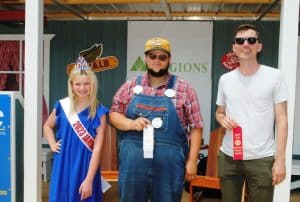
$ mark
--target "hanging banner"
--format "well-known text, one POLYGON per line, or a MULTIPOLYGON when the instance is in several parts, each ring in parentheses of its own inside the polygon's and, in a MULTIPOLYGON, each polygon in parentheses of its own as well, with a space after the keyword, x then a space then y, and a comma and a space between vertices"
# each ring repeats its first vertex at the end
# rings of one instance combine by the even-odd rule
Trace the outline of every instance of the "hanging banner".
POLYGON ((201 112, 204 120, 205 128, 204 126, 203 136, 205 143, 209 142, 211 112, 211 92, 212 86, 211 71, 212 49, 212 36, 213 26, 212 22, 179 21, 128 21, 127 60, 127 79, 131 78, 136 75, 140 75, 146 72, 146 68, 144 62, 144 51, 146 39, 147 40, 154 37, 159 37, 167 39, 170 43, 171 47, 171 53, 172 57, 169 71, 174 74, 190 82, 196 90, 200 102, 201 112))
POLYGON ((10 128, 11 122, 10 124, 11 116, 11 97, 10 95, 0 94, 0 162, 1 166, 0 179, 0 202, 10 202, 12 197, 11 194, 11 133, 10 128))

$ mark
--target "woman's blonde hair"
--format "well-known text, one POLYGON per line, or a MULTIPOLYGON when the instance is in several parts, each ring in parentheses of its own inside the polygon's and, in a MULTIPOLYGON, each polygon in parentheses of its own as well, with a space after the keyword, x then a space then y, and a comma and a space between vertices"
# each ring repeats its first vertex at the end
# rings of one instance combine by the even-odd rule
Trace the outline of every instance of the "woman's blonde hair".
POLYGON ((73 91, 72 84, 74 80, 75 79, 80 76, 85 75, 89 78, 89 80, 91 83, 91 88, 89 98, 89 118, 94 118, 96 114, 96 112, 97 106, 99 102, 97 98, 98 83, 97 78, 95 74, 91 69, 92 68, 88 68, 84 70, 79 70, 75 68, 72 68, 74 69, 70 72, 68 82, 68 93, 70 100, 71 114, 74 113, 76 113, 75 104, 76 96, 73 91))

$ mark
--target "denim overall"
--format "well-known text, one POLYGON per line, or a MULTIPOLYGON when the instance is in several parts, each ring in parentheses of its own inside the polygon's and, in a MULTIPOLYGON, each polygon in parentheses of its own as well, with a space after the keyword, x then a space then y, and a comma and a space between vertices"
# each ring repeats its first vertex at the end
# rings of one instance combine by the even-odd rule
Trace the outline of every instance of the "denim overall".
MULTIPOLYGON (((152 202, 180 202, 183 190, 185 170, 185 164, 188 151, 188 147, 185 129, 182 126, 173 103, 169 97, 165 96, 150 96, 137 93, 129 104, 126 116, 131 119, 135 119, 139 117, 145 117, 151 121, 158 117, 162 119, 163 123, 161 127, 154 129, 154 144, 153 159, 145 159, 143 156, 143 131, 123 131, 120 135, 119 160, 119 190, 121 202, 148 202, 149 199, 152 202)), ((172 76, 168 84, 167 89, 173 89, 176 77, 172 76)), ((140 85, 141 81, 141 77, 137 77, 137 84, 140 85)))

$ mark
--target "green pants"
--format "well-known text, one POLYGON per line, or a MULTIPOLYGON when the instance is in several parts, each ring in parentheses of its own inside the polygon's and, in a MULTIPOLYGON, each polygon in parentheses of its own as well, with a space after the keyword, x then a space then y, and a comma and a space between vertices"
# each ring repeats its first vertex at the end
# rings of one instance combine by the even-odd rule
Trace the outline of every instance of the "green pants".
POLYGON ((221 152, 219 152, 218 157, 218 174, 221 182, 222 202, 241 202, 242 189, 244 181, 246 181, 246 185, 247 201, 252 202, 273 202, 273 194, 274 188, 272 185, 272 168, 274 160, 274 156, 259 159, 251 160, 233 160, 233 157, 228 156, 221 152))

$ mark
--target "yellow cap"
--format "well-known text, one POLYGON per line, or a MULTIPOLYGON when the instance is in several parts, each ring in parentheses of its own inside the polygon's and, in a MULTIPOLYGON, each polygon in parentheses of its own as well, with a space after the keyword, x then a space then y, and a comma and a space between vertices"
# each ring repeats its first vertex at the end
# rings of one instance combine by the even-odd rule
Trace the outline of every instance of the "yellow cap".
POLYGON ((161 38, 153 38, 146 41, 145 46, 145 53, 146 53, 151 50, 161 50, 165 51, 170 54, 170 44, 168 40, 161 38))

